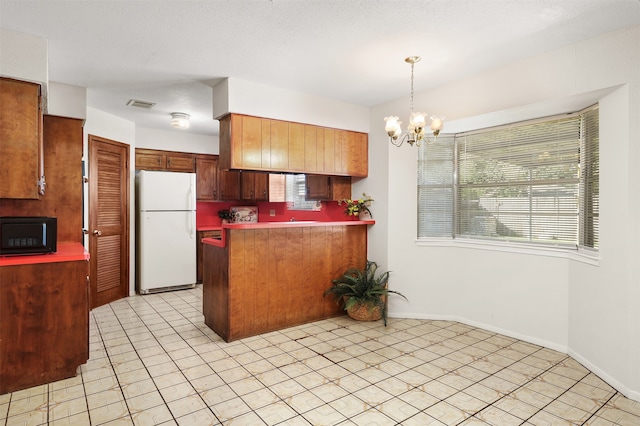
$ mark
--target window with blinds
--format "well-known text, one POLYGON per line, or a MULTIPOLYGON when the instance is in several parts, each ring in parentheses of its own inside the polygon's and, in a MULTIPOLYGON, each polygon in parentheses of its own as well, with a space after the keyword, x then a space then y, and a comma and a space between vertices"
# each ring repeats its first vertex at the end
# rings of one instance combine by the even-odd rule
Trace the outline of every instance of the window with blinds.
POLYGON ((288 210, 300 210, 317 211, 321 210, 321 202, 317 201, 306 201, 306 176, 303 174, 287 174, 285 180, 286 183, 285 188, 285 198, 288 204, 287 207, 288 210))
POLYGON ((579 245, 597 248, 598 238, 599 157, 598 152, 598 110, 596 106, 578 113, 438 138, 436 143, 423 145, 419 150, 418 195, 418 237, 462 237, 561 246, 574 248, 579 245))
POLYGON ((454 182, 454 162, 455 140, 453 136, 443 135, 437 139, 437 142, 431 145, 424 145, 419 149, 418 160, 418 237, 453 237, 454 213, 454 199, 455 195, 454 182))

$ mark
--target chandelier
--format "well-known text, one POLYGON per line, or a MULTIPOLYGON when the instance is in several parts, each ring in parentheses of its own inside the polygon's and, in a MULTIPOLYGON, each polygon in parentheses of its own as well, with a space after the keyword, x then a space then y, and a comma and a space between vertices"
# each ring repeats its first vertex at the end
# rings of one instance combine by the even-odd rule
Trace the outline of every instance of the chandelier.
MULTIPOLYGON (((397 116, 389 116, 384 118, 385 122, 385 130, 389 137, 392 144, 399 147, 406 141, 411 146, 415 145, 419 147, 423 140, 428 144, 434 143, 427 138, 425 130, 427 123, 427 113, 413 112, 414 88, 414 65, 422 59, 418 56, 410 56, 404 60, 411 65, 411 84, 410 115, 409 124, 407 127, 407 132, 403 134, 401 127, 402 123, 397 116)), ((436 139, 443 127, 443 123, 444 117, 430 116, 430 129, 436 139)))

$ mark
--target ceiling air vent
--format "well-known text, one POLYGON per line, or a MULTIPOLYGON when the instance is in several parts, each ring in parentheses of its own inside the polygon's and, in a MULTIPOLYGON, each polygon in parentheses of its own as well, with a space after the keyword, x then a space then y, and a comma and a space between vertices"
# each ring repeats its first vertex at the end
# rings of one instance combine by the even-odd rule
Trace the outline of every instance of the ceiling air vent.
POLYGON ((153 108, 156 104, 157 103, 143 101, 139 100, 131 99, 127 102, 127 106, 131 106, 145 109, 149 110, 153 108))

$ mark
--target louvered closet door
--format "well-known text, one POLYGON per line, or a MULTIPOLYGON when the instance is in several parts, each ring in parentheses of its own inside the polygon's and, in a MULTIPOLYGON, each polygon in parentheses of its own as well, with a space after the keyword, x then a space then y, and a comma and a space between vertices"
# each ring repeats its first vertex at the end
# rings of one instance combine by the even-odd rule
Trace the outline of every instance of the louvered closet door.
POLYGON ((91 271, 90 275, 91 301, 92 308, 96 307, 127 296, 129 291, 129 173, 128 165, 129 153, 129 145, 89 135, 90 184, 89 205, 89 240, 91 271))

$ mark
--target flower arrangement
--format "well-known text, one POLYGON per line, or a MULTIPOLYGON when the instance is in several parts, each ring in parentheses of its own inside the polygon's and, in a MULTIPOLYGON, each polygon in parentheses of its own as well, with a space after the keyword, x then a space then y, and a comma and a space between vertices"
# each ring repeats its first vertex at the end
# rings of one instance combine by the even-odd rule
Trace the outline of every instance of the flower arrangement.
POLYGON ((229 209, 223 209, 218 211, 218 217, 221 219, 222 223, 226 223, 232 220, 233 219, 233 215, 231 213, 229 209))
POLYGON ((345 214, 352 216, 358 216, 362 212, 368 212, 372 216, 371 212, 368 208, 373 200, 370 196, 363 192, 363 198, 357 199, 343 199, 338 201, 338 205, 345 205, 345 214))

